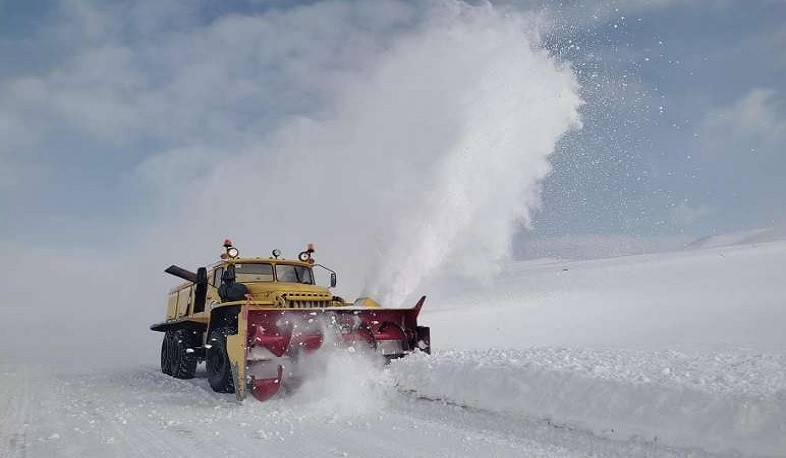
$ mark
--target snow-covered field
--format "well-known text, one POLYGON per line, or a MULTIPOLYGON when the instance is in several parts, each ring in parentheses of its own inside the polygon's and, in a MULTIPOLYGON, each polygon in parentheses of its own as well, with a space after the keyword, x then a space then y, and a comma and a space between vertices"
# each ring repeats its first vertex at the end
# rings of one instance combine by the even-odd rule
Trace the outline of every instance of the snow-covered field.
POLYGON ((570 346, 625 349, 722 351, 744 349, 782 353, 786 350, 786 337, 783 332, 786 315, 786 241, 754 245, 721 247, 646 255, 579 261, 540 260, 513 264, 486 288, 469 287, 442 293, 424 310, 433 327, 434 339, 444 347, 460 349, 525 348, 532 346, 570 346))
POLYGON ((26 363, 0 350, 0 456, 420 456, 683 456, 742 455, 786 456, 786 272, 786 241, 762 244, 584 261, 527 261, 513 264, 487 287, 466 286, 440 290, 423 311, 422 321, 432 327, 435 355, 414 355, 383 368, 347 355, 330 355, 330 372, 311 381, 295 394, 262 404, 250 400, 238 405, 231 396, 211 392, 201 371, 196 379, 182 382, 158 373, 156 352, 150 352, 150 364, 100 370, 86 360, 83 367, 26 363))

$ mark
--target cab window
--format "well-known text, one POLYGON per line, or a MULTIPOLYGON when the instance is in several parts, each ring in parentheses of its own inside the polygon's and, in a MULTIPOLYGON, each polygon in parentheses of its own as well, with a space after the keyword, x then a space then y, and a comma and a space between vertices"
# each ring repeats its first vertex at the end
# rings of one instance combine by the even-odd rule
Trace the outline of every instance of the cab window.
POLYGON ((234 264, 235 268, 236 281, 241 283, 258 282, 273 282, 274 280, 273 268, 271 264, 265 263, 252 263, 250 264, 234 264))
POLYGON ((211 284, 216 287, 220 286, 221 282, 221 279, 224 269, 223 267, 219 267, 214 270, 211 284))
POLYGON ((282 264, 276 264, 276 275, 279 282, 299 283, 308 284, 313 284, 313 277, 311 269, 307 267, 301 266, 282 264))

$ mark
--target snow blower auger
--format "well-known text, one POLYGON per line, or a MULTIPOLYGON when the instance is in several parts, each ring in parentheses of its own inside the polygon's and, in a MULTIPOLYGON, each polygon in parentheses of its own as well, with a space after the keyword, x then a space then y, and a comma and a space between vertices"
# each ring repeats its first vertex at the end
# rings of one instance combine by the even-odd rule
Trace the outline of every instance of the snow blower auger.
POLYGON ((205 361, 208 381, 213 391, 229 393, 234 392, 240 401, 249 393, 261 402, 275 396, 281 388, 292 390, 299 386, 304 375, 300 373, 298 362, 319 349, 331 347, 388 359, 401 357, 415 351, 430 353, 430 329, 417 324, 417 318, 425 300, 424 295, 412 309, 383 308, 371 298, 361 298, 352 303, 332 294, 329 288, 315 285, 313 268, 318 267, 330 274, 330 289, 336 285, 336 273, 313 260, 314 247, 310 245, 293 260, 282 259, 280 250, 273 250, 272 256, 241 258, 237 250, 227 238, 220 262, 193 272, 173 265, 164 271, 187 281, 170 291, 167 302, 166 321, 152 325, 151 330, 165 332, 161 350, 161 371, 176 378, 193 378, 199 362, 205 361))

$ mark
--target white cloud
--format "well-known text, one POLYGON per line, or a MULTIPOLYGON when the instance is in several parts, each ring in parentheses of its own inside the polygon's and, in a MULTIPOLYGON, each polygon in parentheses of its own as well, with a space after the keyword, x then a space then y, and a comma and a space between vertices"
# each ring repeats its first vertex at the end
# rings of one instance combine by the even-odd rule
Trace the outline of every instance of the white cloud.
POLYGON ((749 153, 759 150, 775 148, 783 145, 786 140, 786 113, 783 112, 775 91, 771 89, 755 88, 729 106, 719 108, 708 113, 700 125, 699 132, 700 141, 705 145, 706 153, 711 157, 749 153))
POLYGON ((105 145, 132 147, 149 140, 186 147, 205 142, 236 144, 255 142, 271 131, 284 115, 316 112, 346 76, 345 72, 362 70, 362 62, 380 48, 391 34, 412 19, 412 7, 396 2, 380 2, 373 7, 347 2, 329 2, 257 16, 224 16, 207 23, 180 19, 196 12, 167 7, 181 2, 137 2, 119 9, 78 0, 70 0, 60 5, 66 19, 42 39, 51 41, 65 36, 64 56, 48 71, 0 82, 0 99, 4 100, 3 112, 25 129, 2 133, 6 141, 0 147, 3 151, 26 138, 46 138, 54 131, 84 136, 97 149, 105 145), (171 29, 159 25, 168 22, 179 24, 171 29))

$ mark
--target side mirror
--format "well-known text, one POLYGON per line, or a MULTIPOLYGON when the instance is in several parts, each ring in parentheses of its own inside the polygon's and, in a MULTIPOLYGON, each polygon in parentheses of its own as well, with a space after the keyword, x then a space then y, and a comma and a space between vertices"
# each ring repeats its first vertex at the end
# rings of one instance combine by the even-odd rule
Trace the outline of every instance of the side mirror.
POLYGON ((326 270, 331 273, 330 274, 330 286, 331 288, 336 286, 337 282, 337 276, 335 272, 331 269, 321 264, 313 264, 317 267, 319 267, 326 270))

